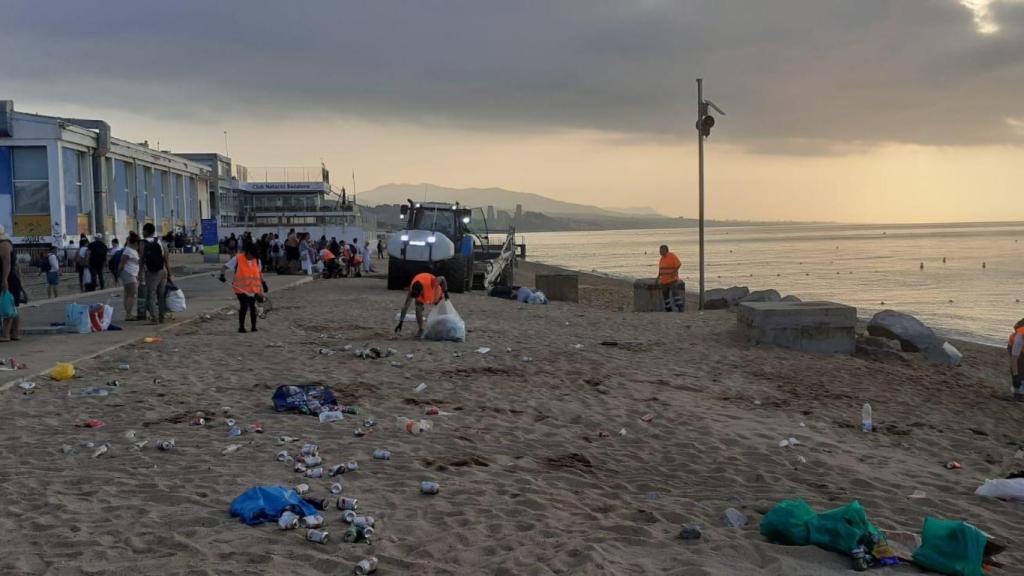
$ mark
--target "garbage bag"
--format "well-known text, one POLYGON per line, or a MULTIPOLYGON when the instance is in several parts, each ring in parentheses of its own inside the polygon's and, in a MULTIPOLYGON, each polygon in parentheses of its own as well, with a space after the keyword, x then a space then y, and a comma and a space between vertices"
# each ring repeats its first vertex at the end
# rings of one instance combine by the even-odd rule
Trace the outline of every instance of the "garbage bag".
POLYGON ((533 293, 531 289, 527 287, 523 286, 523 287, 518 288, 515 294, 515 297, 518 302, 524 303, 528 303, 530 298, 533 293))
POLYGON ((543 292, 538 290, 532 293, 529 297, 527 301, 528 304, 548 304, 549 302, 547 297, 543 292))
POLYGON ((951 576, 983 576, 982 566, 987 538, 980 530, 962 521, 943 520, 926 516, 922 531, 922 544, 913 554, 914 561, 921 566, 930 570, 951 576))
POLYGON ((1015 478, 1011 479, 996 479, 988 480, 976 490, 975 494, 981 496, 990 497, 1008 500, 1024 501, 1024 478, 1015 478))
POLYGON ((249 525, 259 524, 266 521, 276 521, 284 511, 290 510, 301 516, 315 515, 318 513, 315 507, 307 503, 292 489, 274 486, 260 486, 249 489, 237 497, 230 505, 230 514, 234 517, 239 517, 244 522, 249 525))
POLYGON ((423 338, 428 340, 465 342, 465 324, 449 300, 444 300, 432 309, 427 318, 423 338))
POLYGON ((65 331, 73 333, 91 333, 92 327, 90 316, 90 307, 87 305, 82 305, 75 303, 70 303, 65 306, 65 331))
POLYGON ((877 529, 868 521, 866 512, 858 501, 854 501, 849 504, 817 515, 808 521, 808 527, 811 543, 827 550, 848 554, 860 544, 866 544, 870 534, 879 534, 877 529))
POLYGON ((183 291, 174 284, 168 283, 165 290, 165 296, 166 308, 168 311, 178 313, 186 311, 186 299, 183 291))
POLYGON ((760 526, 760 534, 770 541, 779 544, 800 546, 810 544, 809 520, 817 515, 814 511, 803 499, 786 500, 778 504, 763 517, 760 526))
POLYGON ((58 363, 49 371, 49 375, 52 379, 60 381, 64 380, 68 380, 74 377, 75 371, 74 366, 70 363, 58 363))
POLYGON ((274 408, 278 411, 295 411, 305 414, 317 415, 323 410, 334 410, 337 406, 337 401, 332 391, 324 386, 316 384, 309 384, 305 385, 284 385, 277 388, 273 395, 274 408))
POLYGON ((19 313, 15 304, 14 295, 9 291, 4 290, 0 295, 0 318, 16 318, 19 313))

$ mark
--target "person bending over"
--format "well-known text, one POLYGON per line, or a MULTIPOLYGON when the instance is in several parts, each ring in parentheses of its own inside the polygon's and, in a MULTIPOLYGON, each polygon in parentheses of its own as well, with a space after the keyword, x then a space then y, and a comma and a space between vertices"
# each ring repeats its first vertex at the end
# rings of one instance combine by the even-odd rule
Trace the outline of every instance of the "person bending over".
POLYGON ((415 313, 418 326, 417 338, 422 336, 424 332, 425 316, 424 311, 426 305, 435 305, 449 298, 447 283, 445 278, 424 272, 419 274, 414 277, 407 292, 407 296, 403 306, 398 324, 395 329, 395 334, 401 334, 405 317, 411 303, 415 300, 415 313))

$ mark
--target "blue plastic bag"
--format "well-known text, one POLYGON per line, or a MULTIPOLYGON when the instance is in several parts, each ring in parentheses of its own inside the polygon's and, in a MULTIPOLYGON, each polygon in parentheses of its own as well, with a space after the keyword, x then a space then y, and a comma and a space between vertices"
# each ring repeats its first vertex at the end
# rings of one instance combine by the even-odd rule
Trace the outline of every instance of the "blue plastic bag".
POLYGON ((275 411, 296 411, 306 414, 318 415, 322 409, 333 409, 337 407, 337 401, 331 390, 322 385, 311 384, 307 385, 289 385, 279 386, 272 395, 275 411))
POLYGON ((65 331, 73 333, 88 333, 92 332, 92 326, 90 316, 90 306, 74 303, 70 303, 65 306, 65 331))
POLYGON ((230 512, 233 517, 240 517, 247 525, 254 525, 269 521, 276 521, 284 511, 290 510, 301 516, 315 515, 319 512, 310 504, 306 502, 292 489, 275 486, 260 486, 248 490, 236 498, 230 505, 230 512))
POLYGON ((13 295, 10 291, 5 291, 0 294, 0 318, 16 318, 18 314, 13 295))

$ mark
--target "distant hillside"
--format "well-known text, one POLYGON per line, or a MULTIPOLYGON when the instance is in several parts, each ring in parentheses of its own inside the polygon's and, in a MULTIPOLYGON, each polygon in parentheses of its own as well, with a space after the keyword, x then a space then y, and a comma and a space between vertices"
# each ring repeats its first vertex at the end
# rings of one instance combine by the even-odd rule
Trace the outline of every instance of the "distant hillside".
POLYGON ((387 204, 404 204, 409 198, 418 201, 426 200, 453 203, 457 201, 471 207, 479 207, 486 210, 487 206, 494 206, 495 210, 503 210, 513 213, 518 203, 524 211, 540 212, 552 216, 562 215, 621 216, 626 212, 615 211, 592 206, 554 200, 537 194, 507 190, 499 188, 469 188, 459 189, 439 186, 431 184, 387 184, 358 194, 357 199, 360 204, 369 206, 387 204))

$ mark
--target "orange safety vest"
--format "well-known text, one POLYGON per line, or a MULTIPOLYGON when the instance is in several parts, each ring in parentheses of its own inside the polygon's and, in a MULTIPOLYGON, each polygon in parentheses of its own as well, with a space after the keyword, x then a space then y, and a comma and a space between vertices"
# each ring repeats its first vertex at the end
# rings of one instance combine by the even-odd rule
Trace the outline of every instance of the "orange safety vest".
POLYGON ((259 259, 250 259, 243 254, 239 254, 236 260, 236 268, 232 282, 232 286, 236 294, 257 294, 262 293, 262 283, 259 259))
POLYGON ((334 254, 329 250, 325 248, 325 249, 321 250, 321 259, 327 262, 331 262, 336 258, 334 254))
POLYGON ((660 285, 668 285, 677 282, 679 279, 678 271, 681 266, 681 262, 674 253, 668 252, 666 255, 661 257, 659 261, 659 273, 658 280, 660 285))
POLYGON ((423 304, 434 304, 443 298, 443 292, 440 287, 440 283, 436 276, 432 274, 424 272, 419 274, 414 277, 410 285, 410 291, 413 284, 420 283, 423 287, 423 292, 417 297, 417 301, 423 304))

